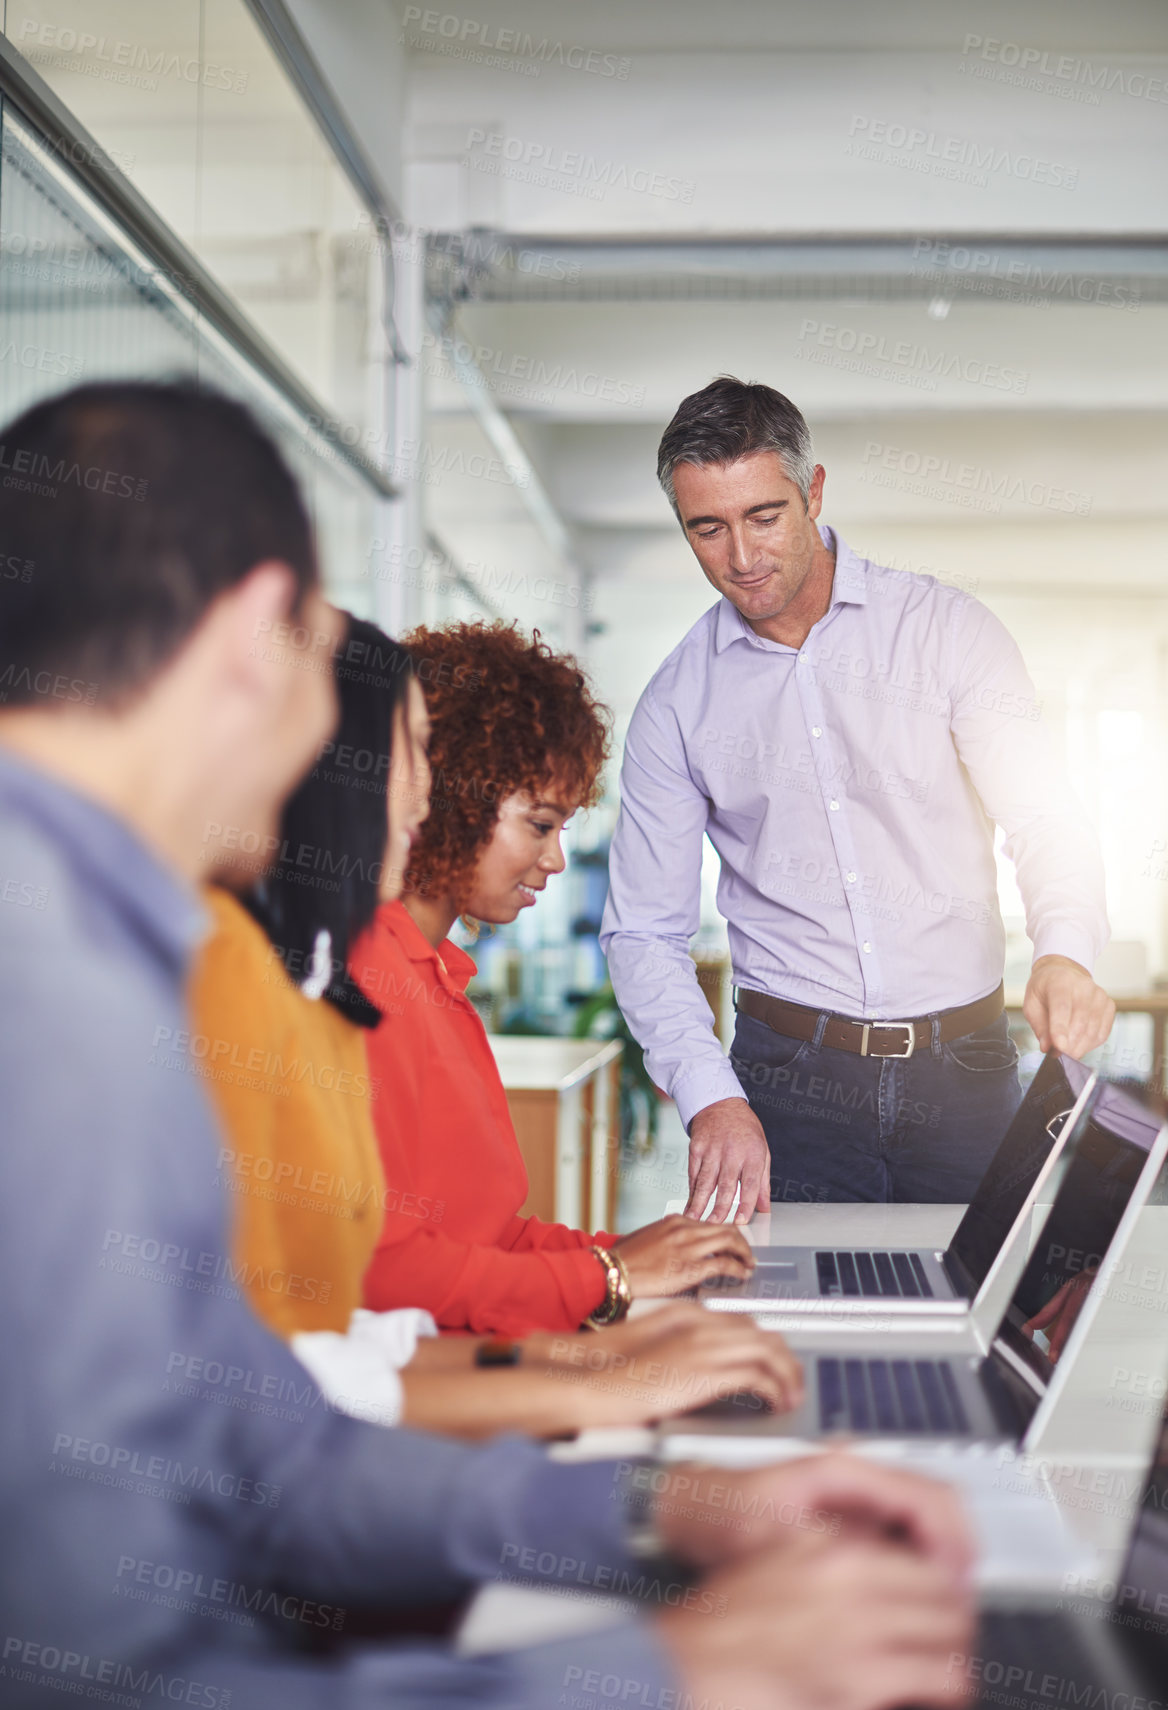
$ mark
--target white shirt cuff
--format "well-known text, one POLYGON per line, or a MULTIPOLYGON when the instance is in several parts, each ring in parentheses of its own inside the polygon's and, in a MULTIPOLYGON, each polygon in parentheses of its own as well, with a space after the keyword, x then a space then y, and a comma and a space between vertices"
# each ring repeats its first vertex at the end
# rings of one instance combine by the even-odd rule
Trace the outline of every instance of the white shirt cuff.
POLYGON ((1059 955, 1074 961, 1084 967, 1088 972, 1092 973, 1099 947, 1090 932, 1070 921, 1057 921, 1038 930, 1034 943, 1034 960, 1046 955, 1059 955))
POLYGON ((293 1352, 310 1374, 332 1408, 367 1422, 389 1426, 400 1423, 403 1401, 399 1370, 412 1359, 420 1336, 438 1334, 432 1315, 418 1308, 378 1313, 359 1309, 353 1313, 346 1333, 322 1331, 297 1333, 290 1339, 293 1352))
POLYGON ((701 1110, 714 1103, 733 1097, 745 1099, 746 1095, 736 1074, 727 1059, 723 1059, 719 1069, 702 1070, 676 1082, 671 1090, 680 1117, 688 1133, 692 1120, 701 1110))

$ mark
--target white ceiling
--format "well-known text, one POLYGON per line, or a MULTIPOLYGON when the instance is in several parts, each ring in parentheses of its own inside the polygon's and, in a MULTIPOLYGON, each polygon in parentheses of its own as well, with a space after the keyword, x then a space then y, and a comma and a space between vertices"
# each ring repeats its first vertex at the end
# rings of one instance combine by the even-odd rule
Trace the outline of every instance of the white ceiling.
MULTIPOLYGON (((420 165, 407 188, 416 216, 426 225, 486 224, 520 232, 657 234, 969 231, 984 232, 1130 232, 1162 229, 1168 214, 1168 177, 1163 170, 1168 104, 1133 93, 1168 82, 1168 44, 1139 53, 1068 50, 1059 34, 1040 44, 1053 68, 1065 60, 1068 76, 1040 76, 1037 89, 1016 86, 1017 71, 960 44, 864 47, 842 33, 831 48, 734 47, 724 39, 702 52, 678 51, 667 31, 656 49, 628 56, 626 76, 574 69, 563 60, 579 35, 556 38, 549 24, 523 53, 489 54, 411 26, 410 153, 420 165)), ((973 25, 981 7, 965 6, 973 25)))
MULTIPOLYGON (((1025 5, 969 0, 858 6, 851 0, 657 4, 644 0, 464 0, 458 43, 415 21, 407 26, 409 101, 404 195, 414 219, 440 231, 481 225, 509 235, 538 259, 542 239, 694 241, 719 237, 968 237, 981 245, 1059 238, 1115 241, 1165 234, 1168 211, 1168 6, 1143 0, 1025 5), (629 61, 621 77, 573 70, 562 61, 572 44, 629 61), (1015 61, 1030 48, 1038 87, 1021 86, 1004 50, 1015 61)), ((670 582, 685 613, 703 592, 681 582, 685 550, 653 478, 657 438, 680 398, 724 371, 777 385, 806 410, 828 478, 827 515, 864 549, 992 587, 1156 589, 1168 540, 1167 304, 1145 298, 1128 308, 1044 299, 987 300, 936 287, 946 301, 930 313, 928 299, 874 302, 827 282, 827 295, 800 300, 470 302, 457 321, 578 539, 579 558, 602 583, 617 581, 628 614, 670 582), (965 464, 998 502, 972 509, 952 472, 965 464), (926 455, 949 463, 924 486, 910 473, 926 455)), ((537 566, 548 552, 515 496, 447 478, 426 495, 432 518, 454 542, 537 566)), ((462 393, 434 348, 422 353, 432 431, 439 442, 473 444, 462 393)))
MULTIPOLYGON (((538 261, 542 238, 700 240, 726 236, 968 236, 993 253, 995 239, 1124 238, 1168 228, 1168 6, 1161 0, 872 0, 722 0, 464 0, 433 10, 383 0, 294 0, 303 24, 340 51, 329 71, 389 181, 419 224, 445 231, 480 223, 511 235, 538 261), (945 175, 991 150, 984 185, 945 175), (1022 52, 1036 60, 1035 87, 1018 86, 1022 52), (880 140, 880 125, 920 135, 895 147, 880 140), (1036 159, 1060 182, 1035 183, 1036 159), (400 131, 408 164, 401 176, 395 150, 400 131), (590 49, 595 69, 572 69, 590 49)), ((839 287, 807 300, 473 303, 460 311, 459 330, 481 351, 490 383, 577 536, 579 562, 599 577, 659 579, 681 544, 652 476, 657 437, 679 399, 721 370, 771 382, 805 408, 829 474, 829 510, 855 535, 920 566, 943 562, 966 574, 992 540, 997 577, 1088 587, 1105 557, 1113 586, 1146 587, 1159 573, 1156 542, 1168 542, 1168 483, 1164 479, 1168 305, 1147 299, 1126 310, 1092 304, 981 300, 938 286, 949 312, 934 319, 926 298, 872 303, 839 287), (993 487, 1002 477, 1090 495, 1090 514, 1069 521, 1050 506, 1006 498, 996 511, 971 511, 939 479, 922 488, 907 471, 917 453, 975 466, 993 487), (960 366, 931 384, 931 368, 960 366)), ((98 129, 117 116, 148 191, 187 198, 189 222, 276 224, 301 238, 317 216, 289 190, 297 113, 235 0, 102 0, 99 21, 112 38, 195 53, 203 16, 203 54, 246 76, 247 99, 165 78, 154 91, 77 75, 72 96, 98 129), (213 108, 220 153, 184 175, 199 101, 213 108)), ((431 434, 441 459, 424 494, 431 521, 466 558, 546 567, 549 551, 515 490, 459 472, 485 444, 438 352, 422 352, 431 434)), ((94 0, 7 0, 8 34, 30 47, 39 30, 94 27, 94 0)))
MULTIPOLYGON (((1153 354, 1168 356, 1168 304, 1142 303, 1134 313, 1085 305, 1018 306, 956 301, 944 320, 931 319, 923 302, 865 304, 830 302, 567 303, 475 304, 460 311, 461 348, 475 351, 503 406, 534 419, 605 423, 664 422, 682 397, 721 370, 767 381, 799 400, 819 421, 860 418, 872 411, 971 415, 1078 409, 1158 409, 1165 401, 1165 370, 1153 354), (853 371, 860 354, 872 373, 853 371)), ((461 408, 461 393, 439 372, 440 345, 427 352, 433 409, 461 408)))

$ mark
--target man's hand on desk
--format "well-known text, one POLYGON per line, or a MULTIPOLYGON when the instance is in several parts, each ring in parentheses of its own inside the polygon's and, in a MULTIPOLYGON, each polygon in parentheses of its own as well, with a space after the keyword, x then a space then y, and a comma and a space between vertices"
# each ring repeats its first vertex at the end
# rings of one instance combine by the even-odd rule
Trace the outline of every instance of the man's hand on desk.
POLYGON ((972 1541, 959 1500, 951 1489, 915 1475, 834 1452, 742 1473, 689 1465, 671 1469, 675 1493, 657 1491, 656 1527, 674 1555, 706 1567, 720 1563, 701 1580, 702 1612, 677 1608, 658 1617, 657 1628, 678 1662, 686 1691, 694 1700, 728 1701, 747 1710, 878 1710, 901 1703, 958 1707, 971 1694, 964 1668, 953 1662, 971 1653, 975 1615, 971 1587, 972 1541))
POLYGON ((699 1111, 690 1124, 689 1173, 690 1195, 683 1215, 701 1219, 712 1194, 717 1193, 710 1220, 720 1222, 727 1220, 737 1188, 742 1184, 736 1222, 748 1223, 755 1212, 770 1210, 770 1153, 761 1124, 745 1099, 734 1097, 718 1101, 699 1111))
POLYGON ((1104 1042, 1109 1035, 1116 1011, 1113 1001, 1081 965, 1066 957, 1046 954, 1036 960, 1024 995, 1023 1014, 1035 1034, 1041 1051, 1058 1050, 1077 1058, 1104 1042))

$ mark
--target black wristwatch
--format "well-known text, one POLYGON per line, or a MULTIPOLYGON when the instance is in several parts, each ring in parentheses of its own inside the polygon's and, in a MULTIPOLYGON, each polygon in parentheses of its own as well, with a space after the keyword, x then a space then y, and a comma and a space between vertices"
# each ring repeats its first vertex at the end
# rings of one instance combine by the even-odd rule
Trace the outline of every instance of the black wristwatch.
POLYGON ((518 1340, 496 1337, 480 1343, 475 1350, 474 1362, 477 1367, 496 1367, 517 1366, 522 1360, 522 1343, 518 1340))

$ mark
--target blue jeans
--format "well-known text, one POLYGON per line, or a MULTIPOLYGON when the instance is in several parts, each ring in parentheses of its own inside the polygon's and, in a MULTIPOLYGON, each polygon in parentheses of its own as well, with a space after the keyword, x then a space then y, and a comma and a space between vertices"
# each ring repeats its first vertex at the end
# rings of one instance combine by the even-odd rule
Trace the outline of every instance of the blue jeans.
POLYGON ((771 1151, 771 1202, 968 1202, 1008 1128, 1022 1095, 1017 1073, 1018 1053, 1009 1035, 1005 1014, 983 1029, 941 1044, 935 1022, 932 1046, 918 1047, 910 1059, 865 1057, 780 1035, 758 1020, 739 1013, 730 1058, 750 1104, 762 1124, 771 1151))

